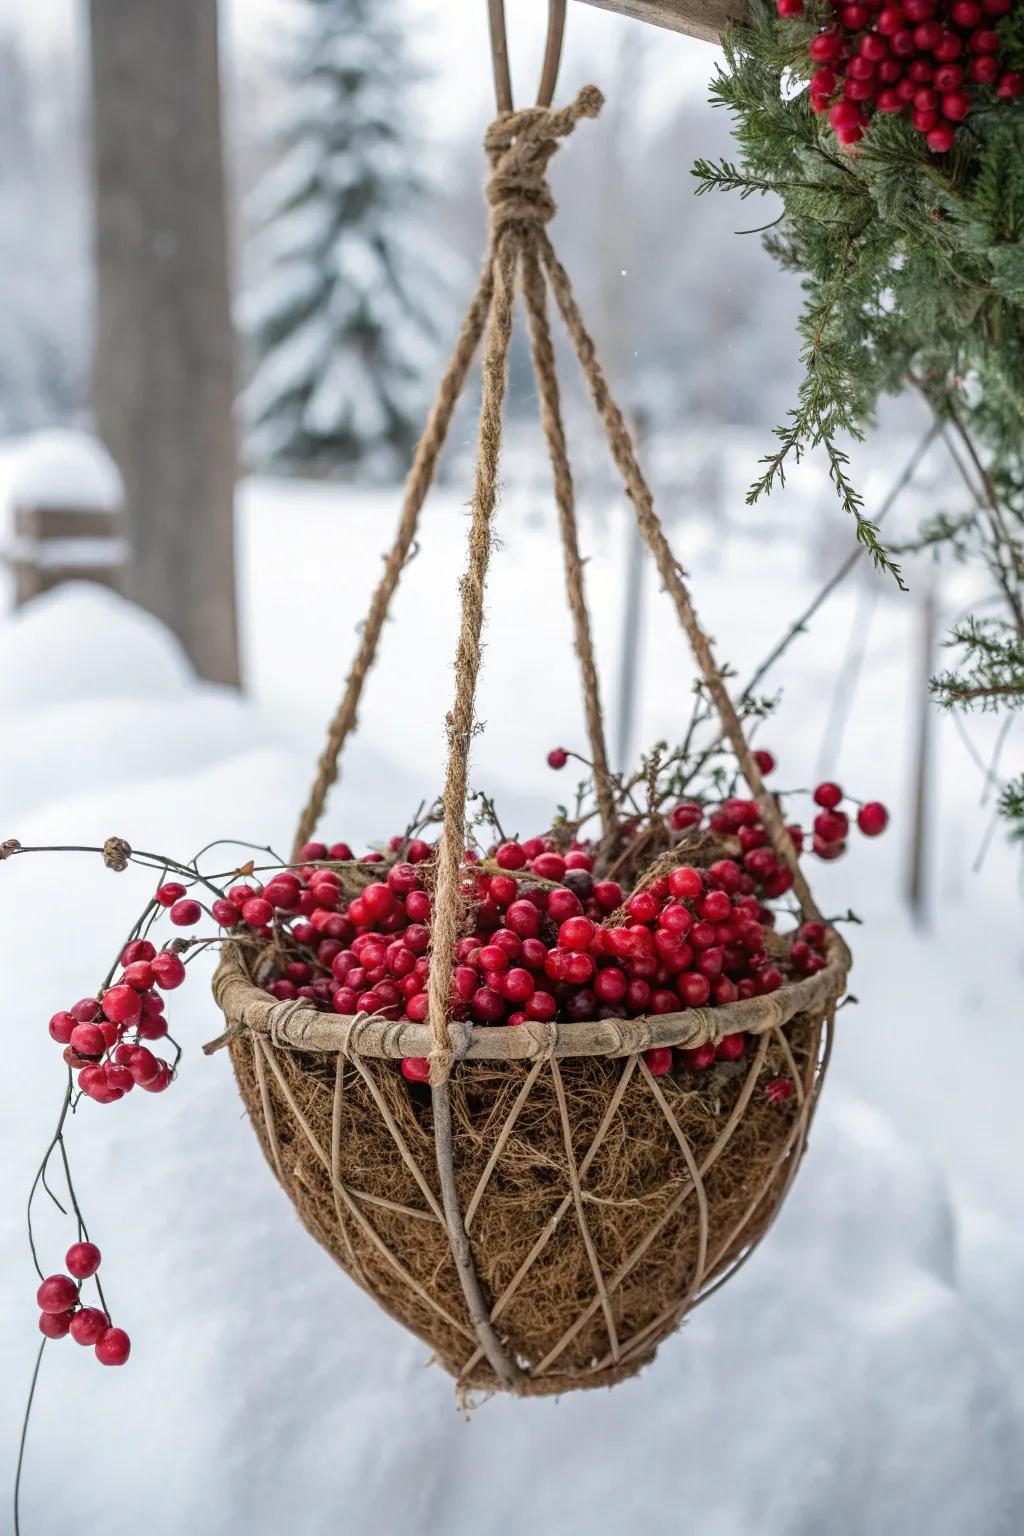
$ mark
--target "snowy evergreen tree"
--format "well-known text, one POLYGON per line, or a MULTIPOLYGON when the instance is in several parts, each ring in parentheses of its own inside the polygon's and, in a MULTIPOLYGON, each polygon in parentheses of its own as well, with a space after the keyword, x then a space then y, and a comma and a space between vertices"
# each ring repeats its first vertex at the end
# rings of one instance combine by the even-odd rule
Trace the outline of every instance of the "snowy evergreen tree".
POLYGON ((303 0, 286 73, 285 104, 280 132, 283 154, 254 193, 252 211, 258 227, 254 256, 266 273, 247 303, 244 322, 255 346, 256 366, 243 400, 250 460, 281 469, 325 473, 354 463, 375 473, 398 468, 420 426, 434 328, 429 315, 431 283, 411 216, 423 190, 414 166, 416 157, 404 109, 413 77, 396 0, 303 0))

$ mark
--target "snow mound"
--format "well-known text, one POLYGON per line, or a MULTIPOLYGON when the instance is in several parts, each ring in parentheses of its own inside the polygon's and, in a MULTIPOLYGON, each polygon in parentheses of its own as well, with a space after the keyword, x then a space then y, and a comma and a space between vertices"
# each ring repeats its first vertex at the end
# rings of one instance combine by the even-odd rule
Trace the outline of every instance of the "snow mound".
POLYGON ((93 436, 70 429, 52 429, 27 436, 12 458, 10 465, 9 492, 11 504, 16 508, 46 507, 72 511, 116 511, 123 505, 123 486, 118 469, 104 446, 93 436))
MULTIPOLYGON (((193 681, 192 669, 179 643, 156 619, 121 597, 95 584, 68 583, 30 602, 0 627, 0 706, 26 708, 59 703, 165 697, 168 693, 179 694, 193 681)), ((73 754, 74 742, 67 742, 66 750, 73 754)))

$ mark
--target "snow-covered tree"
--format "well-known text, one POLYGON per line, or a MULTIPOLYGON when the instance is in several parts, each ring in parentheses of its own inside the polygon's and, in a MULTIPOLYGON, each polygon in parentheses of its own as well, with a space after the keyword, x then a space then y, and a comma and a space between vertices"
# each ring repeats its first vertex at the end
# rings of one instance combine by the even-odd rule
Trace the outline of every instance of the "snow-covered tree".
POLYGON ((422 191, 405 107, 413 78, 397 0, 302 0, 299 21, 291 38, 280 137, 282 154, 253 195, 251 211, 257 227, 252 262, 265 270, 245 306, 243 322, 253 342, 256 365, 243 399, 250 460, 283 469, 325 474, 348 464, 383 473, 395 468, 415 437, 424 403, 425 376, 433 354, 429 264, 422 255, 426 232, 415 228, 415 210, 422 191))

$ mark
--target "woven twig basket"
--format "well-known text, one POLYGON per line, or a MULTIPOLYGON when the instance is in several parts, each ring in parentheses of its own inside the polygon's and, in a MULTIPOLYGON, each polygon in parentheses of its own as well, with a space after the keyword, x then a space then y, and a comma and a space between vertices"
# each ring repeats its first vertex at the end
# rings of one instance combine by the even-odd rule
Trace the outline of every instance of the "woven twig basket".
MULTIPOLYGON (((825 970, 762 999, 644 1019, 472 1029, 449 1083, 455 1180, 474 1265, 500 1341, 517 1370, 511 1389, 524 1396, 619 1382, 650 1362, 659 1343, 744 1260, 776 1215, 803 1152, 830 1041, 832 1011, 846 979, 843 953, 835 945, 825 970), (692 1045, 739 1030, 752 1036, 745 1060, 653 1078, 640 1054, 654 1044, 692 1045), (781 1103, 764 1094, 768 1081, 791 1081, 794 1091, 781 1103)), ((279 1003, 254 984, 239 950, 229 949, 215 977, 215 995, 237 1033, 230 1048, 240 1089, 268 1161, 308 1230, 382 1307, 424 1340, 465 1390, 505 1387, 481 1348, 456 1270, 438 1175, 432 1106, 400 1077, 398 1059, 430 1052, 430 1026, 338 1017, 295 1003, 279 1003)))
MULTIPOLYGON (((560 311, 640 525, 778 857, 789 866, 803 916, 820 919, 778 809, 764 785, 594 351, 566 275, 545 232, 554 210, 545 169, 561 138, 601 107, 600 93, 588 86, 568 109, 503 112, 487 133, 491 237, 482 277, 413 464, 399 525, 295 841, 296 860, 318 821, 415 534, 436 461, 477 347, 484 341, 478 463, 464 579, 440 839, 435 855, 428 1024, 322 1014, 304 1002, 275 1002, 259 985, 259 965, 229 946, 214 980, 241 1092, 269 1162, 311 1233, 383 1307, 429 1344, 462 1388, 540 1395, 617 1382, 640 1369, 685 1315, 743 1262, 775 1216, 804 1150, 850 958, 839 937, 830 932, 826 968, 756 1000, 650 1018, 475 1028, 450 1020, 448 1006, 455 946, 464 925, 462 880, 467 784, 514 299, 520 292, 527 311, 542 420, 551 461, 598 804, 605 832, 615 828, 615 812, 547 308, 549 294, 560 311), (652 1077, 642 1054, 654 1045, 693 1046, 739 1032, 751 1037, 742 1060, 652 1077), (407 1084, 396 1063, 406 1056, 431 1058, 431 1087, 407 1084)), ((357 883, 381 876, 376 864, 346 872, 357 883)), ((550 41, 545 89, 553 83, 550 41)))

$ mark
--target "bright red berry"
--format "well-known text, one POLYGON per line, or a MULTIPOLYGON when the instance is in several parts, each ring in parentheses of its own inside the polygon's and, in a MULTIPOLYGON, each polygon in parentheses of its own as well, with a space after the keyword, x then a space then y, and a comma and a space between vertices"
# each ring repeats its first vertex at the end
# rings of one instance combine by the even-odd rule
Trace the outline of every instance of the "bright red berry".
POLYGON ((55 1312, 42 1311, 39 1316, 38 1323, 39 1330, 46 1338, 55 1340, 67 1336, 74 1313, 69 1311, 55 1312))
POLYGON ((857 816, 857 824, 863 834, 869 836, 879 836, 886 828, 890 817, 886 807, 880 802, 868 802, 861 807, 857 816))
POLYGON ((155 899, 162 907, 169 908, 186 895, 186 887, 178 882, 169 882, 159 887, 155 894, 155 899))
POLYGON ((38 1288, 36 1295, 37 1304, 44 1313, 63 1313, 78 1302, 78 1288, 70 1277, 64 1274, 57 1274, 44 1279, 38 1288))
POLYGON ((651 1075, 655 1077, 665 1075, 670 1071, 672 1063, 672 1047, 654 1047, 644 1053, 644 1061, 651 1075))
POLYGON ((711 1066, 716 1056, 716 1048, 713 1043, 708 1042, 696 1047, 682 1050, 681 1054, 684 1065, 691 1070, 703 1070, 711 1066))
POLYGON ((547 755, 547 762, 549 767, 558 770, 562 769, 566 764, 568 760, 568 754, 564 748, 558 747, 550 751, 547 755))
POLYGON ((174 902, 170 909, 170 921, 178 926, 194 926, 201 920, 202 912, 200 904, 192 899, 181 899, 174 902))
POLYGON ((113 1366, 123 1365, 129 1357, 131 1345, 128 1334, 122 1329, 111 1327, 106 1330, 95 1345, 96 1358, 104 1365, 113 1366))
POLYGON ((185 979, 185 967, 179 956, 169 949, 158 953, 150 963, 157 983, 163 990, 173 990, 182 984, 185 979))
POLYGON ((843 792, 839 785, 828 780, 819 784, 814 791, 813 796, 815 803, 826 809, 835 809, 843 801, 843 792))
POLYGON ((79 1280, 90 1278, 99 1268, 101 1260, 100 1250, 95 1244, 83 1240, 71 1245, 66 1254, 67 1273, 79 1280))
POLYGON ((110 1327, 109 1318, 102 1310, 92 1307, 84 1307, 75 1313, 70 1322, 70 1334, 77 1343, 83 1346, 95 1346, 110 1327))

